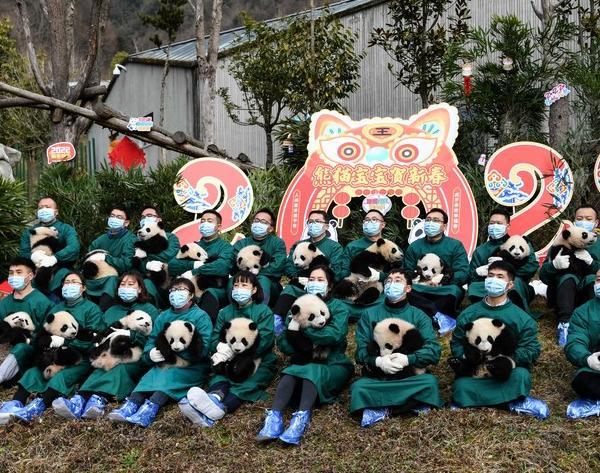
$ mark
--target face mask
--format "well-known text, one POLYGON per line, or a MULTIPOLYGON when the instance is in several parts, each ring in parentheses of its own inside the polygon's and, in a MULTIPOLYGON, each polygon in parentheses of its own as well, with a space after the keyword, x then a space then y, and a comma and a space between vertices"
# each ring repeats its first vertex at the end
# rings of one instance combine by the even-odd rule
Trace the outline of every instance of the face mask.
POLYGON ((371 237, 376 235, 379 234, 380 230, 380 222, 374 221, 366 221, 368 222, 363 222, 363 232, 366 236, 371 237))
POLYGON ((204 222, 199 225, 199 230, 203 238, 204 237, 209 237, 213 235, 216 231, 216 224, 209 222, 204 222))
POLYGON ((385 284, 384 288, 384 292, 386 296, 391 302, 395 302, 399 300, 404 296, 405 292, 405 286, 403 283, 395 282, 390 282, 385 284))
POLYGON ((488 234, 491 239, 499 239, 506 235, 507 230, 507 226, 503 224, 489 224, 488 227, 488 234))
POLYGON ((595 297, 600 298, 600 283, 597 283, 594 285, 594 289, 595 297))
POLYGON ((136 288, 130 287, 119 287, 118 290, 118 295, 121 300, 125 302, 132 302, 138 298, 138 291, 136 288))
POLYGON ((53 209, 49 208, 41 208, 37 210, 37 216, 40 221, 46 223, 50 222, 55 218, 55 214, 53 209))
POLYGON ((575 226, 583 229, 589 232, 592 232, 595 228, 595 221, 580 220, 576 220, 574 224, 575 226))
POLYGON ((62 288, 62 295, 64 299, 68 301, 72 301, 80 297, 81 293, 79 284, 65 284, 62 288))
POLYGON ((124 221, 120 219, 113 217, 109 217, 107 221, 108 227, 111 229, 119 229, 123 227, 124 223, 124 221))
POLYGON ((493 277, 487 277, 484 284, 485 290, 488 295, 493 297, 497 297, 502 295, 506 290, 507 282, 497 278, 493 277))
POLYGON ((176 309, 181 308, 186 305, 189 300, 189 290, 176 290, 169 293, 169 301, 172 307, 176 309))
POLYGON ((155 223, 157 222, 157 218, 148 216, 149 217, 142 217, 142 219, 140 221, 140 226, 141 228, 145 226, 146 224, 155 223))
POLYGON ((234 288, 232 291, 232 299, 241 305, 245 305, 250 299, 252 296, 252 292, 250 289, 242 288, 234 288))
POLYGON ((251 226, 251 231, 254 237, 261 238, 267 235, 269 225, 259 222, 254 222, 251 226))
POLYGON ((12 289, 19 291, 25 288, 26 285, 24 276, 18 276, 14 275, 16 276, 9 276, 8 278, 8 282, 12 289))
POLYGON ((436 236, 440 233, 441 229, 441 224, 437 222, 430 221, 426 221, 424 225, 424 231, 427 237, 432 237, 436 236))
POLYGON ((324 229, 324 224, 315 222, 313 223, 309 223, 308 226, 308 234, 309 236, 314 238, 319 236, 323 233, 324 229))
POLYGON ((327 282, 315 281, 309 281, 306 285, 306 292, 309 294, 317 295, 318 294, 325 296, 327 292, 328 287, 328 283, 327 282))

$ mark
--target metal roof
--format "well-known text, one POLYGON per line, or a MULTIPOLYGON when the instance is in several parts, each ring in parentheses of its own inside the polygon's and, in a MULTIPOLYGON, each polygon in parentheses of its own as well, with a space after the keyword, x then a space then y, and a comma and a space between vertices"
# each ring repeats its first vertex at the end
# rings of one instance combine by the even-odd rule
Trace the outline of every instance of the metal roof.
MULTIPOLYGON (((196 64, 196 41, 194 37, 193 39, 172 43, 169 63, 175 66, 191 67, 196 64)), ((377 4, 386 2, 388 0, 343 0, 329 5, 329 10, 331 14, 338 17, 342 17, 377 4)), ((163 48, 154 48, 129 55, 127 62, 131 62, 153 64, 163 64, 166 58, 166 53, 164 45, 163 48)), ((243 27, 228 30, 221 32, 219 46, 219 55, 230 49, 235 40, 242 35, 244 31, 243 27)), ((267 24, 276 28, 284 25, 287 19, 300 15, 310 15, 310 10, 308 10, 291 15, 266 21, 267 24)), ((323 7, 315 8, 314 13, 317 18, 321 16, 327 7, 323 7)), ((206 38, 208 49, 208 35, 206 38)))

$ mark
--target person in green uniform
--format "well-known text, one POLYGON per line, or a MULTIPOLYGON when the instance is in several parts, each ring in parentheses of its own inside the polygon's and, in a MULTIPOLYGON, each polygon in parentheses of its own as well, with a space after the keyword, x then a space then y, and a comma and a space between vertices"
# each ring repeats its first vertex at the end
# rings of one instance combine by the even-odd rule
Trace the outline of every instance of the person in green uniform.
MULTIPOLYGON (((115 206, 111 211, 107 220, 107 230, 104 234, 93 240, 88 249, 88 253, 95 250, 105 250, 107 254, 98 254, 95 258, 104 260, 120 274, 130 269, 134 250, 133 245, 137 238, 129 229, 130 220, 127 211, 121 207, 115 206)), ((108 276, 103 278, 87 281, 87 290, 88 298, 98 304, 104 312, 116 302, 114 298, 117 288, 117 276, 108 276)))
MULTIPOLYGON (((133 256, 131 268, 139 270, 143 274, 152 271, 159 271, 163 268, 161 263, 167 263, 177 255, 180 247, 180 242, 176 235, 166 231, 166 235, 168 242, 168 248, 156 254, 150 254, 138 248, 133 248, 133 242, 131 243, 132 247, 131 252, 133 256), (134 268, 134 263, 138 265, 134 268)), ((151 298, 155 306, 161 309, 168 307, 168 294, 154 283, 150 278, 145 278, 144 283, 151 298)), ((146 222, 160 222, 162 219, 156 207, 148 206, 141 212, 140 227, 143 227, 146 222)))
MULTIPOLYGON (((291 278, 298 276, 299 270, 294 264, 293 259, 294 250, 299 243, 306 242, 312 242, 324 255, 329 261, 329 266, 332 270, 335 276, 335 283, 343 279, 343 249, 341 245, 328 237, 328 217, 326 212, 319 210, 313 210, 309 215, 306 224, 309 237, 308 239, 298 241, 291 248, 286 262, 285 275, 291 278)), ((273 308, 274 318, 274 324, 275 335, 278 336, 283 332, 283 314, 287 314, 294 301, 304 293, 304 288, 301 281, 299 285, 289 284, 285 287, 273 308)))
MULTIPOLYGON (((332 403, 350 379, 354 371, 354 365, 346 355, 348 323, 348 314, 343 304, 338 300, 328 297, 334 282, 333 270, 326 266, 317 266, 311 270, 306 287, 308 294, 319 294, 327 304, 331 317, 327 324, 319 329, 311 327, 304 329, 304 333, 316 346, 330 348, 329 354, 323 362, 313 362, 303 365, 292 364, 283 369, 277 388, 271 409, 267 410, 263 426, 257 436, 257 441, 262 443, 278 439, 289 445, 298 445, 304 435, 310 421, 312 409, 318 404, 332 403), (298 408, 293 414, 288 428, 284 431, 283 410, 296 404, 298 408)), ((286 335, 287 331, 277 339, 280 350, 286 355, 291 355, 295 352, 286 335)), ((288 330, 292 315, 288 313, 287 324, 288 330)))
MULTIPOLYGON (((553 260, 545 259, 540 271, 540 278, 548 287, 548 302, 551 306, 555 306, 558 321, 557 330, 557 344, 563 348, 566 344, 570 318, 575 308, 593 297, 593 285, 596 273, 600 268, 600 237, 593 246, 586 250, 579 250, 575 256, 583 261, 589 268, 588 274, 584 278, 572 273, 564 274, 564 270, 570 267, 570 256, 559 254, 553 260)), ((584 204, 576 208, 574 225, 591 233, 598 228, 598 216, 597 211, 592 205, 584 204)))
POLYGON ((125 422, 147 427, 154 421, 159 410, 171 400, 180 401, 191 387, 203 384, 207 379, 210 369, 208 355, 212 330, 212 325, 209 315, 195 305, 193 301, 194 286, 188 279, 178 278, 173 280, 169 288, 169 299, 171 308, 161 313, 155 321, 152 332, 146 342, 142 359, 145 363, 153 365, 141 379, 123 405, 106 416, 112 421, 125 422), (188 322, 194 326, 195 331, 201 340, 202 352, 199 360, 193 360, 189 349, 179 352, 178 356, 190 362, 189 366, 179 367, 174 365, 164 366, 159 365, 166 360, 154 343, 167 324, 177 320, 188 322))
POLYGON ((405 254, 404 266, 410 271, 415 271, 419 260, 427 253, 435 253, 453 272, 453 278, 450 284, 444 285, 434 283, 430 285, 418 284, 413 285, 413 291, 426 297, 435 303, 438 313, 432 318, 439 327, 440 333, 446 333, 454 328, 456 322, 454 318, 464 296, 463 286, 468 280, 468 272, 469 264, 466 250, 461 242, 444 234, 449 221, 447 213, 443 209, 433 208, 426 214, 424 230, 426 236, 410 244, 405 254))
MULTIPOLYGON (((59 291, 62 281, 68 272, 74 265, 79 257, 80 249, 80 242, 77 234, 74 228, 70 225, 58 220, 59 209, 56 203, 52 198, 44 197, 38 201, 37 219, 23 231, 20 241, 20 250, 19 255, 28 258, 32 258, 29 230, 40 226, 53 227, 58 231, 58 239, 63 248, 55 254, 51 256, 43 256, 40 258, 39 267, 50 268, 54 268, 52 277, 48 287, 38 288, 41 290, 55 302, 59 302, 59 291)), ((34 254, 33 259, 37 259, 34 254)))
MULTIPOLYGON (((9 263, 8 282, 13 292, 4 298, 0 300, 0 319, 4 319, 11 314, 18 312, 26 312, 30 317, 34 326, 34 335, 41 328, 47 315, 49 314, 53 304, 42 292, 32 287, 32 282, 34 278, 36 268, 33 262, 28 258, 17 256, 9 263)), ((20 343, 10 348, 10 352, 0 364, 0 384, 18 381, 19 374, 25 372, 32 364, 34 353, 33 347, 29 344, 20 343)))
POLYGON ((232 298, 234 302, 220 310, 212 335, 210 351, 212 355, 212 366, 232 360, 234 352, 230 345, 221 341, 221 334, 225 323, 237 318, 247 318, 255 323, 260 337, 254 357, 261 359, 257 369, 249 378, 241 382, 235 382, 225 375, 217 374, 211 380, 208 392, 199 387, 191 388, 184 399, 179 403, 181 412, 197 426, 210 427, 227 414, 231 414, 237 410, 243 402, 253 402, 267 398, 266 390, 277 373, 277 360, 274 353, 273 316, 268 306, 260 303, 263 299, 262 290, 257 275, 243 270, 233 277, 232 298))
MULTIPOLYGON (((5 419, 15 417, 21 421, 28 422, 44 413, 54 400, 62 396, 70 396, 74 391, 77 384, 90 372, 91 368, 87 355, 92 346, 92 342, 86 342, 76 339, 69 340, 59 336, 53 336, 51 347, 56 348, 63 346, 69 346, 75 348, 81 352, 83 359, 80 363, 65 368, 55 374, 49 379, 45 379, 42 369, 36 366, 29 369, 25 372, 19 381, 19 386, 13 397, 14 410, 6 415, 2 414, 5 419), (36 395, 28 404, 24 405, 32 394, 36 395)), ((61 290, 64 301, 53 307, 52 312, 67 311, 74 317, 80 328, 88 329, 94 332, 99 332, 104 328, 102 320, 102 313, 97 305, 84 298, 85 286, 85 281, 79 273, 70 271, 65 277, 61 290)))
POLYGON ((580 398, 571 402, 567 409, 567 417, 577 419, 593 416, 600 416, 600 270, 595 274, 594 293, 594 298, 576 309, 573 313, 569 327, 567 343, 565 347, 565 353, 568 360, 578 369, 572 382, 572 387, 580 398))
MULTIPOLYGON (((488 225, 488 232, 489 240, 475 249, 469 267, 469 275, 470 283, 468 289, 467 296, 472 303, 479 301, 485 296, 484 280, 487 276, 488 265, 499 257, 492 256, 509 237, 508 232, 510 228, 510 215, 506 210, 498 208, 491 213, 488 225)), ((533 291, 529 284, 530 279, 534 276, 539 268, 539 264, 533 246, 529 243, 530 253, 525 263, 520 268, 516 268, 516 275, 513 288, 509 293, 510 299, 518 306, 529 313, 529 303, 533 295, 533 291)))
POLYGON ((386 279, 384 288, 386 300, 378 306, 369 309, 359 321, 356 331, 356 362, 363 366, 364 375, 353 383, 351 389, 350 413, 362 412, 361 426, 368 427, 390 416, 411 412, 417 413, 429 411, 429 406, 442 407, 437 378, 433 374, 425 373, 396 380, 383 380, 371 374, 373 366, 380 369, 390 376, 409 366, 422 369, 439 362, 441 349, 432 326, 431 319, 421 310, 410 305, 407 297, 411 290, 412 280, 409 273, 400 269, 392 269, 386 279), (379 322, 388 318, 397 318, 413 324, 423 338, 423 347, 411 354, 394 354, 382 356, 369 355, 368 347, 373 340, 373 328, 379 322))
MULTIPOLYGON (((81 385, 77 394, 70 399, 59 397, 52 403, 55 414, 68 419, 93 419, 103 416, 108 400, 122 401, 130 394, 143 374, 147 371, 148 365, 141 361, 117 365, 108 371, 99 368, 94 370, 81 385)), ((158 310, 149 302, 149 298, 140 273, 136 271, 126 271, 119 278, 117 292, 119 303, 109 308, 103 315, 103 323, 105 327, 109 327, 132 311, 142 311, 149 315, 153 322, 158 316, 158 310)), ((147 338, 144 332, 146 328, 142 326, 143 330, 116 329, 108 336, 125 336, 129 337, 133 345, 144 348, 147 338)))
POLYGON ((464 345, 466 341, 466 325, 475 320, 484 317, 498 319, 511 328, 518 340, 517 346, 513 359, 516 365, 507 381, 501 381, 491 378, 458 377, 453 385, 453 404, 460 408, 486 406, 507 409, 514 412, 530 415, 543 419, 549 416, 549 408, 545 402, 529 396, 531 385, 530 369, 540 355, 541 348, 537 336, 537 325, 532 317, 513 303, 508 297, 508 293, 514 286, 514 269, 509 263, 502 261, 495 261, 488 266, 488 276, 485 281, 486 295, 483 300, 469 306, 459 315, 450 345, 452 356, 459 359, 464 359, 464 345))
POLYGON ((229 274, 232 268, 233 246, 221 237, 220 232, 222 221, 220 213, 214 210, 206 210, 199 215, 199 230, 202 237, 197 243, 207 252, 210 262, 203 263, 178 259, 173 257, 169 263, 169 274, 174 275, 181 275, 187 279, 200 275, 209 278, 214 281, 216 287, 211 287, 205 290, 198 302, 198 306, 209 315, 212 321, 216 321, 218 311, 228 303, 226 288, 229 274))
MULTIPOLYGON (((285 268, 287 256, 285 242, 275 234, 276 222, 275 214, 271 210, 266 208, 262 208, 256 212, 252 221, 251 228, 251 236, 245 238, 235 243, 233 250, 231 269, 233 274, 237 272, 237 257, 240 250, 245 247, 251 245, 258 245, 269 255, 271 259, 268 265, 260 270, 258 274, 258 279, 261 286, 264 299, 260 301, 268 305, 273 305, 279 296, 281 289, 280 280, 285 268)), ((229 288, 231 290, 231 279, 229 288)))

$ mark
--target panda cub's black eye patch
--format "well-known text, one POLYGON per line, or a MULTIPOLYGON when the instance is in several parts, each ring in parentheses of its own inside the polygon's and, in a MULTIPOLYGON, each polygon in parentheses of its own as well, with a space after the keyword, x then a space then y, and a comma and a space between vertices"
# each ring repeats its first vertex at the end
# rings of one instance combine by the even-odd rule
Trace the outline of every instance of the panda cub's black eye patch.
POLYGON ((394 247, 391 251, 392 254, 397 252, 397 249, 395 248, 394 247))
POLYGON ((478 336, 475 340, 475 344, 478 345, 482 341, 481 337, 478 336))
POLYGON ((63 332, 64 332, 68 329, 68 325, 64 324, 61 328, 60 330, 63 332))
POLYGON ((313 313, 311 313, 308 318, 309 322, 310 321, 314 320, 315 316, 313 313))
POLYGON ((305 256, 301 255, 300 258, 300 259, 304 261, 306 259, 305 256))
POLYGON ((184 344, 186 343, 185 339, 181 337, 180 336, 180 340, 179 341, 184 344))
POLYGON ((236 338, 234 337, 232 337, 230 341, 231 345, 232 344, 236 342, 236 338))
POLYGON ((241 343, 246 346, 248 345, 248 342, 245 337, 241 339, 241 343))
POLYGON ((393 348, 391 344, 387 343, 385 345, 386 350, 387 349, 391 349, 393 348))
POLYGON ((487 339, 489 343, 493 343, 494 341, 495 340, 491 337, 493 336, 488 336, 487 339))

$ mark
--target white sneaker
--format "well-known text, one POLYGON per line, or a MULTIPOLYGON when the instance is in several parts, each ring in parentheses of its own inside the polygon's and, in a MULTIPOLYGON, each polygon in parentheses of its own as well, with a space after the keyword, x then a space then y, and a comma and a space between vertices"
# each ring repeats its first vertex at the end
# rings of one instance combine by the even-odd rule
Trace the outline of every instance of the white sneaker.
POLYGON ((221 419, 225 416, 225 412, 223 404, 218 399, 216 396, 207 393, 202 389, 198 387, 191 387, 188 392, 187 395, 190 405, 208 417, 208 418, 216 421, 221 419))

